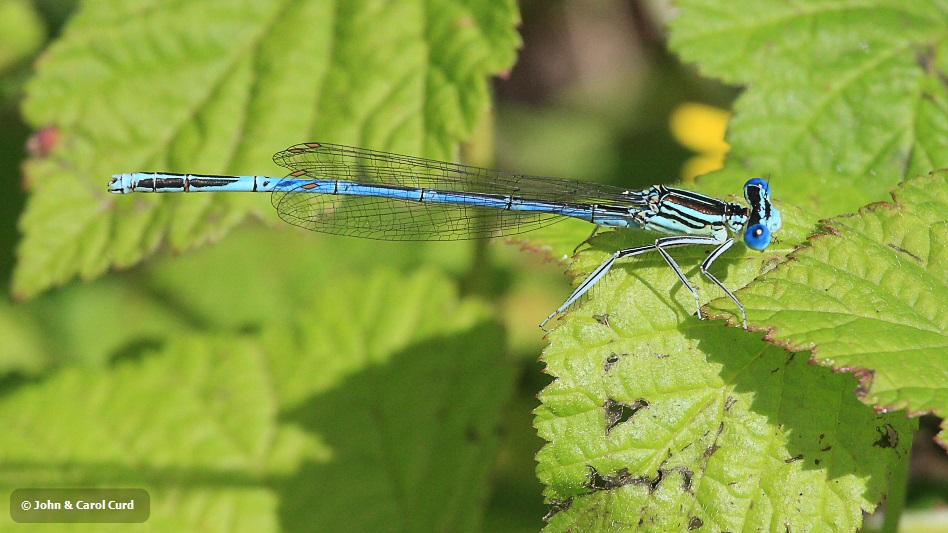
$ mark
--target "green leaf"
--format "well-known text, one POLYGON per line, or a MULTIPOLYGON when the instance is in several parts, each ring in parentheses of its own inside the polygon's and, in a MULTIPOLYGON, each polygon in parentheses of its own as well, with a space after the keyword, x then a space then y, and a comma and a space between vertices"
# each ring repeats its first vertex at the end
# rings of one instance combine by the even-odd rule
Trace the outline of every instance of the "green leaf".
MULTIPOLYGON (((459 271, 471 260, 469 243, 446 243, 431 247, 421 243, 389 243, 329 236, 286 228, 281 232, 251 223, 238 229, 222 243, 183 254, 161 254, 147 264, 128 272, 87 283, 75 283, 20 304, 0 303, 0 331, 6 332, 0 348, 0 376, 12 372, 33 376, 62 364, 103 367, 114 353, 137 349, 186 332, 253 331, 297 318, 298 310, 312 305, 313 295, 322 294, 341 279, 371 275, 377 268, 379 255, 385 256, 385 268, 411 273, 422 265, 435 266, 449 272, 459 271)), ((531 324, 530 337, 536 339, 535 324, 531 324)))
POLYGON ((749 87, 735 103, 735 114, 726 136, 735 157, 729 159, 728 166, 776 175, 776 184, 786 179, 797 183, 785 189, 782 198, 828 216, 885 198, 885 192, 899 179, 948 166, 948 94, 943 80, 948 70, 948 4, 943 0, 910 3, 899 0, 821 0, 805 2, 708 0, 684 0, 678 3, 682 13, 672 21, 670 46, 686 60, 696 62, 704 74, 749 87))
POLYGON ((388 242, 349 238, 304 231, 288 226, 279 231, 259 225, 249 224, 236 229, 224 242, 180 255, 163 255, 127 275, 128 282, 137 284, 195 324, 208 329, 258 329, 269 324, 295 318, 296 309, 310 305, 313 297, 347 277, 373 275, 380 265, 379 257, 385 257, 384 268, 409 273, 422 266, 437 267, 449 273, 460 271, 470 260, 470 244, 465 242, 443 243, 433 246, 423 243, 388 242))
MULTIPOLYGON (((477 301, 468 299, 458 302, 455 286, 441 274, 429 269, 423 269, 411 275, 398 275, 388 270, 381 270, 367 276, 344 277, 324 286, 310 307, 311 311, 294 318, 295 327, 290 332, 280 328, 267 330, 267 339, 273 349, 289 353, 274 369, 285 408, 296 408, 303 399, 315 393, 320 393, 354 371, 374 365, 389 364, 390 358, 416 344, 429 342, 441 336, 460 335, 487 319, 487 309, 477 301), (309 353, 309 357, 298 357, 299 353, 309 353)), ((447 348, 441 357, 452 359, 460 356, 450 354, 447 348)))
POLYGON ((478 326, 466 332, 432 338, 393 355, 384 367, 369 365, 364 371, 345 380, 342 386, 307 400, 286 414, 287 420, 324 437, 325 445, 333 450, 333 460, 315 463, 283 481, 281 503, 287 522, 302 524, 316 531, 381 531, 394 529, 406 531, 477 531, 498 441, 496 432, 501 410, 511 395, 514 373, 502 360, 502 331, 497 326, 478 326), (319 512, 312 511, 317 501, 319 512))
POLYGON ((166 302, 142 290, 141 285, 112 279, 88 284, 73 284, 53 294, 44 295, 31 301, 15 305, 0 301, 0 336, 5 340, 0 346, 0 377, 10 372, 33 376, 58 365, 83 365, 103 368, 115 353, 130 349, 165 338, 172 331, 178 334, 195 329, 196 324, 166 302))
POLYGON ((458 300, 448 279, 424 270, 408 277, 384 272, 366 281, 343 279, 312 299, 312 305, 296 319, 275 323, 258 335, 202 335, 184 332, 160 347, 127 351, 111 368, 67 368, 44 380, 7 387, 0 408, 0 493, 24 486, 126 486, 146 488, 152 496, 151 527, 167 530, 372 530, 476 530, 498 439, 495 427, 513 386, 514 369, 504 361, 503 331, 484 320, 487 311, 474 300, 458 300))
POLYGON ((269 332, 268 343, 274 356, 272 372, 286 420, 322 436, 326 446, 333 450, 333 461, 319 461, 281 481, 283 521, 319 531, 440 530, 477 530, 497 442, 495 426, 512 391, 514 368, 503 361, 503 332, 496 326, 482 323, 487 310, 468 301, 459 306, 448 281, 425 270, 406 279, 382 272, 366 282, 354 279, 326 289, 311 313, 300 317, 297 327, 288 337, 281 329, 269 332))
MULTIPOLYGON (((855 214, 838 217, 825 223, 825 232, 810 239, 810 245, 792 254, 789 260, 737 294, 747 308, 749 321, 770 329, 767 339, 793 350, 810 350, 814 359, 822 364, 853 372, 862 380, 858 392, 863 401, 881 410, 906 409, 911 413, 933 412, 943 417, 948 415, 948 352, 948 316, 945 304, 948 294, 948 171, 939 171, 927 177, 908 180, 892 193, 894 203, 872 204, 855 214)), ((941 434, 942 442, 948 444, 945 433, 941 434)))
POLYGON ((0 73, 12 65, 23 60, 35 52, 41 45, 45 37, 45 29, 41 19, 32 7, 31 3, 25 0, 0 0, 0 73))
POLYGON ((224 523, 245 523, 267 530, 275 530, 277 500, 264 484, 267 476, 296 469, 308 458, 325 457, 329 452, 313 438, 291 425, 278 423, 278 406, 269 382, 264 351, 248 340, 184 337, 159 352, 143 354, 141 360, 123 362, 106 371, 75 368, 64 371, 47 380, 8 391, 0 403, 0 423, 4 428, 0 490, 6 493, 23 486, 130 486, 147 488, 153 501, 150 521, 154 527, 188 530, 219 527, 224 523))
POLYGON ((179 4, 100 0, 87 2, 47 53, 30 84, 22 112, 32 126, 57 126, 62 138, 48 160, 33 160, 25 166, 32 193, 20 225, 24 233, 13 283, 14 294, 26 297, 78 275, 88 280, 112 265, 123 267, 134 264, 166 242, 180 250, 219 239, 249 214, 273 218, 265 195, 189 195, 114 197, 104 187, 111 173, 145 170, 242 174, 283 174, 270 161, 271 154, 299 141, 323 140, 449 159, 458 140, 466 136, 489 107, 487 77, 510 67, 520 40, 514 28, 519 18, 513 1, 435 0, 419 3, 382 3, 366 0, 289 2, 284 0, 230 2, 219 0, 179 4))
POLYGON ((872 511, 885 494, 887 476, 900 457, 908 453, 914 423, 900 414, 878 414, 849 393, 856 383, 851 375, 807 364, 806 357, 764 344, 753 334, 707 322, 688 321, 676 328, 647 317, 665 314, 648 300, 638 318, 621 319, 611 314, 608 324, 575 314, 551 334, 551 346, 542 354, 548 372, 557 379, 541 393, 535 423, 541 436, 549 441, 538 455, 538 475, 547 486, 544 493, 552 508, 546 531, 599 531, 708 529, 714 531, 780 530, 824 530, 853 531, 860 526, 863 511, 872 511))

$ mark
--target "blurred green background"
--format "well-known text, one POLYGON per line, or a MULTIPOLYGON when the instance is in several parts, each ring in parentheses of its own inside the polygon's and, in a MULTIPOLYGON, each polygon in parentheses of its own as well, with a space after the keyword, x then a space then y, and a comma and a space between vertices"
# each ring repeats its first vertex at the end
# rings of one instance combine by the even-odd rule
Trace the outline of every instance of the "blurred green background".
MULTIPOLYGON (((496 431, 500 442, 488 478, 487 503, 481 526, 488 531, 537 531, 546 512, 532 457, 542 444, 531 425, 536 393, 548 383, 537 358, 545 343, 537 324, 571 292, 563 265, 544 251, 526 250, 515 242, 390 243, 308 234, 283 226, 272 212, 264 221, 248 220, 213 244, 177 254, 165 248, 135 267, 89 282, 73 281, 22 303, 7 301, 0 315, 0 394, 8 396, 71 367, 102 369, 144 357, 167 342, 170 332, 254 334, 266 329, 265 320, 279 322, 302 316, 327 279, 339 278, 355 284, 368 283, 379 270, 409 274, 421 268, 435 269, 454 281, 461 298, 471 298, 485 305, 506 330, 503 359, 514 377, 496 431), (138 323, 133 334, 110 328, 126 320, 138 323)), ((701 77, 666 51, 664 27, 673 13, 665 1, 601 1, 597 2, 521 1, 523 46, 513 70, 493 81, 493 110, 460 153, 466 162, 515 172, 603 182, 634 188, 681 181, 713 169, 722 156, 721 137, 727 109, 740 90, 701 77)), ((79 3, 71 0, 1 1, 0 15, 0 166, 5 194, 0 205, 0 273, 9 288, 19 236, 17 222, 25 201, 21 164, 31 154, 42 159, 58 141, 54 130, 35 132, 19 117, 24 85, 44 47, 57 38, 79 3)), ((925 416, 913 454, 909 506, 943 505, 948 465, 932 439, 938 420, 925 416)), ((30 481, 27 477, 7 476, 7 484, 30 481)))

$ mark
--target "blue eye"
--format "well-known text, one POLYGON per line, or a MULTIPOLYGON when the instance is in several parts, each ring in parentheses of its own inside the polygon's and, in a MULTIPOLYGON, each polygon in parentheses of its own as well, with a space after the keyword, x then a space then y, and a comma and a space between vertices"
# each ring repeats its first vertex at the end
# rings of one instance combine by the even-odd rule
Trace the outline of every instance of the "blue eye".
POLYGON ((756 177, 749 180, 745 183, 745 190, 751 186, 758 186, 763 189, 765 193, 769 196, 770 192, 769 184, 765 180, 756 177))
POLYGON ((744 237, 744 242, 748 247, 758 251, 763 251, 770 243, 770 232, 768 228, 762 224, 755 224, 750 226, 745 230, 744 237))

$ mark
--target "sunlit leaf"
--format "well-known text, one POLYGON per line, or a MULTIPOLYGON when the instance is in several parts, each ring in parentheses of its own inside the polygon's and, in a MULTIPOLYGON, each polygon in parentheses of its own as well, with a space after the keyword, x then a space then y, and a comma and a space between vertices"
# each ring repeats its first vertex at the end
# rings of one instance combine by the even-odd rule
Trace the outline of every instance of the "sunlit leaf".
POLYGON ((282 174, 269 160, 274 152, 301 141, 329 141, 451 159, 456 142, 468 134, 489 106, 487 78, 512 66, 519 37, 514 28, 518 18, 515 3, 438 0, 416 3, 351 0, 333 3, 322 0, 210 1, 179 3, 101 0, 85 2, 62 36, 47 52, 28 88, 23 114, 33 126, 57 126, 62 138, 47 160, 32 160, 26 167, 32 193, 20 224, 25 234, 12 289, 19 296, 29 296, 78 275, 90 279, 111 266, 132 265, 167 241, 176 250, 219 239, 249 214, 271 217, 266 195, 235 194, 116 197, 106 193, 106 182, 113 173, 155 170, 197 173, 282 174))
POLYGON ((894 203, 873 204, 852 215, 837 217, 825 223, 825 232, 811 239, 810 245, 791 255, 787 262, 736 294, 748 309, 749 322, 770 329, 769 340, 796 350, 811 349, 814 359, 833 368, 855 372, 860 379, 859 396, 877 409, 906 409, 911 413, 932 412, 945 417, 948 404, 948 305, 948 171, 941 171, 924 178, 908 180, 893 192, 894 203))
POLYGON ((822 216, 831 216, 886 197, 887 190, 903 178, 948 166, 948 94, 943 80, 948 69, 948 32, 944 21, 948 6, 944 1, 906 2, 899 0, 821 0, 802 2, 727 0, 686 0, 676 3, 682 12, 672 21, 670 46, 687 61, 696 62, 702 74, 749 87, 736 102, 726 141, 733 147, 728 165, 758 173, 772 173, 779 180, 800 180, 799 187, 788 188, 783 198, 801 206, 808 205, 822 216))
POLYGON ((551 334, 551 344, 542 357, 555 381, 543 391, 535 423, 541 436, 549 441, 538 455, 538 474, 547 486, 545 495, 551 507, 547 531, 683 530, 703 527, 715 531, 780 530, 855 530, 860 526, 863 511, 872 511, 885 493, 888 473, 909 450, 914 423, 900 413, 878 414, 850 394, 857 381, 850 375, 807 364, 807 356, 759 343, 759 335, 692 319, 679 326, 648 315, 657 298, 646 298, 638 316, 625 318, 609 314, 609 321, 575 315, 551 334))

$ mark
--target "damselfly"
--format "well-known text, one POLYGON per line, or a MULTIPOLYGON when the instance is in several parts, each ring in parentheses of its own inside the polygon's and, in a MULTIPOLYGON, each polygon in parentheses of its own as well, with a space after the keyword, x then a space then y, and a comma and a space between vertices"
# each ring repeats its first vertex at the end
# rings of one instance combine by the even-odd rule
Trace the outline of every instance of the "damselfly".
POLYGON ((292 171, 284 178, 260 176, 224 176, 144 172, 114 175, 107 186, 112 193, 151 192, 270 192, 272 204, 284 221, 314 231, 384 240, 457 240, 524 233, 570 217, 587 221, 599 227, 641 229, 667 234, 651 244, 617 251, 581 282, 568 299, 542 322, 540 327, 571 306, 605 275, 617 260, 656 249, 696 300, 698 318, 702 318, 699 295, 666 249, 689 245, 712 245, 716 247, 700 265, 701 273, 721 289, 740 309, 745 330, 747 326, 744 305, 708 270, 715 260, 731 247, 735 240, 729 233, 741 234, 747 247, 762 252, 781 225, 780 212, 771 204, 769 184, 760 178, 749 179, 743 189, 749 207, 658 184, 645 190, 628 190, 612 186, 512 174, 463 165, 325 143, 303 143, 274 154, 274 162, 292 171))

